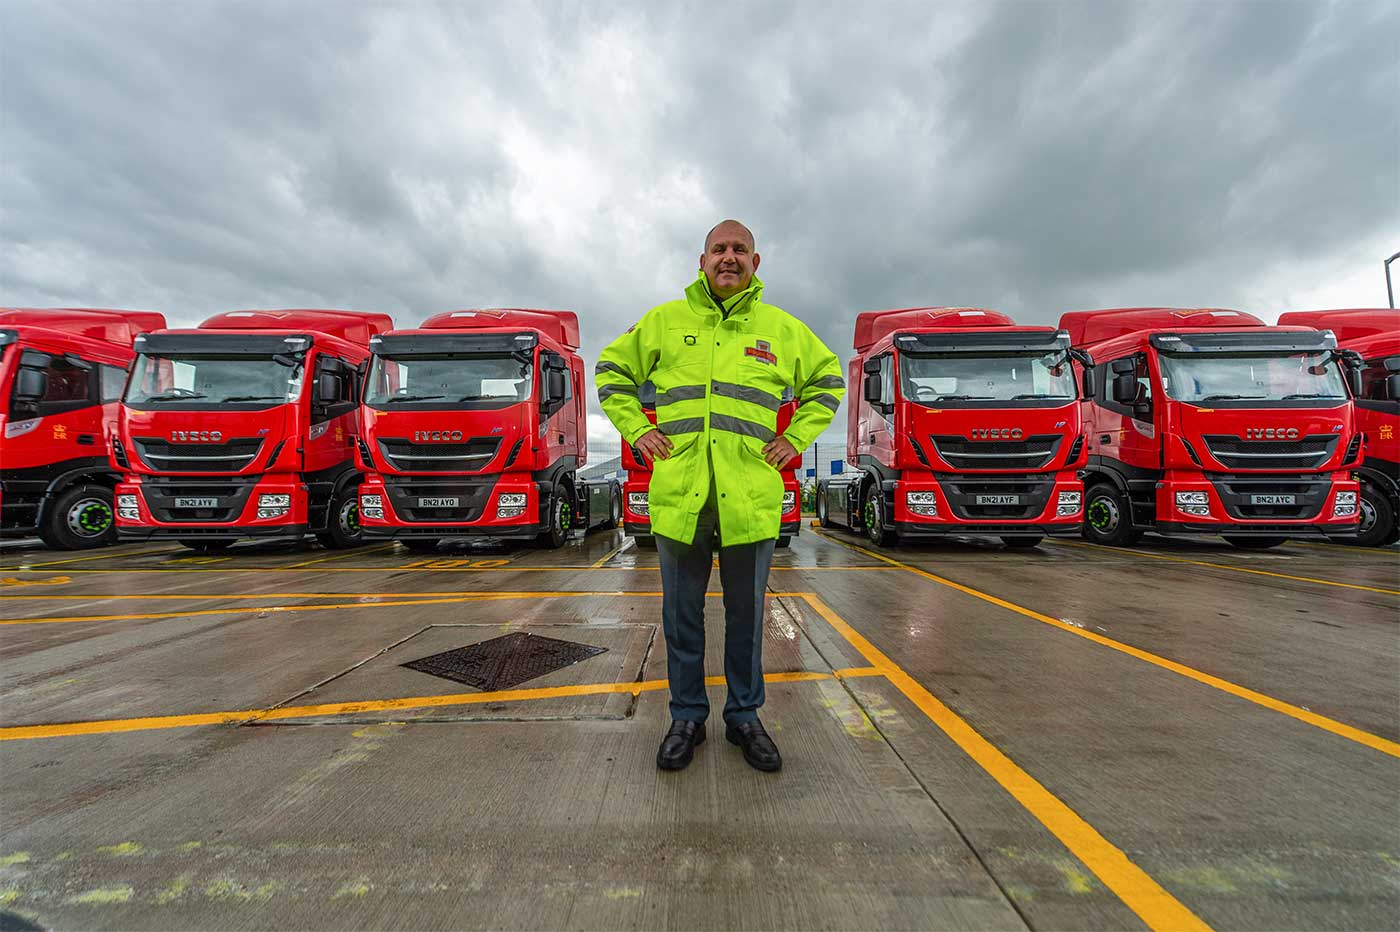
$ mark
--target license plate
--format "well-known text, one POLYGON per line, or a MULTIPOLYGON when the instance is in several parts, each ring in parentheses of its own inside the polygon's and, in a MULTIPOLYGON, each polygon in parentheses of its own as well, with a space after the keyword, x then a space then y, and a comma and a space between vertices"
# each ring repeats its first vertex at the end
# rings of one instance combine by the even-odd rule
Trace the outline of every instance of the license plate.
POLYGON ((174 507, 179 508, 213 508, 218 506, 218 499, 214 497, 178 497, 174 499, 174 507))
POLYGON ((1250 503, 1254 505, 1296 505, 1296 496, 1292 494, 1255 494, 1250 496, 1250 503))
POLYGON ((978 505, 1017 505, 1021 504, 1021 497, 1018 495, 977 495, 974 502, 978 505))
POLYGON ((458 507, 459 502, 459 498, 455 497, 444 497, 426 498, 427 497, 418 499, 418 507, 423 508, 453 508, 458 507))

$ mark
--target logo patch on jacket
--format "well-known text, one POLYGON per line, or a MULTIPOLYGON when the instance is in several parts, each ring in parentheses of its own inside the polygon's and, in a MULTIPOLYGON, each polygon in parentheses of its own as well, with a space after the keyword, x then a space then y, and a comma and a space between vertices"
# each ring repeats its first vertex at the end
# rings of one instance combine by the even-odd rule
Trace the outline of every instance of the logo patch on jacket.
POLYGON ((769 341, 757 340, 754 346, 745 348, 745 355, 771 365, 776 365, 777 361, 776 355, 771 351, 771 347, 769 341))

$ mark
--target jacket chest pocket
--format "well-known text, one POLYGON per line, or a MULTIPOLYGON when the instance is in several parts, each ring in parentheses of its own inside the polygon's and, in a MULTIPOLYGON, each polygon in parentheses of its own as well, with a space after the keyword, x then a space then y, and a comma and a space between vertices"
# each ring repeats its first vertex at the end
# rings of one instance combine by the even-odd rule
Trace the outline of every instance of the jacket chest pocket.
POLYGON ((741 335, 734 353, 739 381, 747 384, 767 387, 776 391, 789 386, 790 361, 783 358, 779 341, 774 335, 748 332, 741 335))
POLYGON ((669 367, 678 367, 698 365, 708 366, 711 358, 711 341, 706 331, 690 328, 670 328, 667 332, 667 338, 663 351, 662 364, 669 367))

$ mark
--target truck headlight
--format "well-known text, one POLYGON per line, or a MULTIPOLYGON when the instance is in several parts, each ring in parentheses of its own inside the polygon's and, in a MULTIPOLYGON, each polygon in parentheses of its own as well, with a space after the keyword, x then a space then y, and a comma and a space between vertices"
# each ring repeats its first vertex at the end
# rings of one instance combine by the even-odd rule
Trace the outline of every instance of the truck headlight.
POLYGON ((786 491, 783 493, 782 512, 785 514, 795 510, 797 497, 795 491, 786 491))
POLYGON ((1353 491, 1338 491, 1335 496, 1335 503, 1338 505, 1355 505, 1357 502, 1357 493, 1353 491))
POLYGON ((290 509, 286 507, 266 508, 260 508, 256 511, 258 519, 273 519, 285 516, 290 509))
POLYGON ((905 496, 906 506, 910 513, 921 516, 937 517, 937 499, 935 493, 931 491, 908 491, 905 496))
POLYGON ((360 517, 375 520, 383 520, 383 512, 382 507, 367 507, 362 504, 360 510, 360 517))
POLYGON ((522 507, 526 505, 527 497, 525 493, 503 493, 498 496, 498 505, 512 507, 522 507))
POLYGON ((281 508, 285 509, 290 507, 291 498, 290 494, 284 493, 274 493, 270 494, 260 494, 258 502, 259 508, 281 508))
POLYGON ((1178 510, 1186 514, 1194 516, 1207 517, 1211 514, 1208 506, 1204 505, 1178 505, 1178 510))
POLYGON ((118 508, 123 509, 135 509, 139 507, 138 499, 137 495, 131 494, 122 494, 116 496, 116 503, 118 508))
POLYGON ((378 494, 360 494, 360 505, 362 512, 366 509, 378 509, 382 508, 382 496, 378 494))
POLYGON ((648 492, 629 492, 627 496, 629 510, 640 515, 649 515, 648 492))
POLYGON ((118 508, 117 513, 119 518, 130 521, 140 521, 138 508, 118 508))
POLYGON ((1082 493, 1078 491, 1059 491, 1057 502, 1060 505, 1071 505, 1080 506, 1082 499, 1082 493))
POLYGON ((1075 515, 1080 512, 1080 505, 1077 503, 1061 503, 1057 505, 1056 517, 1063 517, 1075 515))
POLYGON ((1175 493, 1175 501, 1178 506, 1193 505, 1208 505, 1208 494, 1204 491, 1180 491, 1175 493))

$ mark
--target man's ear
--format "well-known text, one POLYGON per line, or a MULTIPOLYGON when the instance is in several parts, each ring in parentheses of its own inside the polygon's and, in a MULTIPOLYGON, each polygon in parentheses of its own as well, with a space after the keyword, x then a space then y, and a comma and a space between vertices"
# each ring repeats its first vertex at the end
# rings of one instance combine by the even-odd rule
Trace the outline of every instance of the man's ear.
POLYGON ((753 271, 756 273, 759 267, 761 259, 761 255, 755 252, 752 258, 752 263, 753 271))

